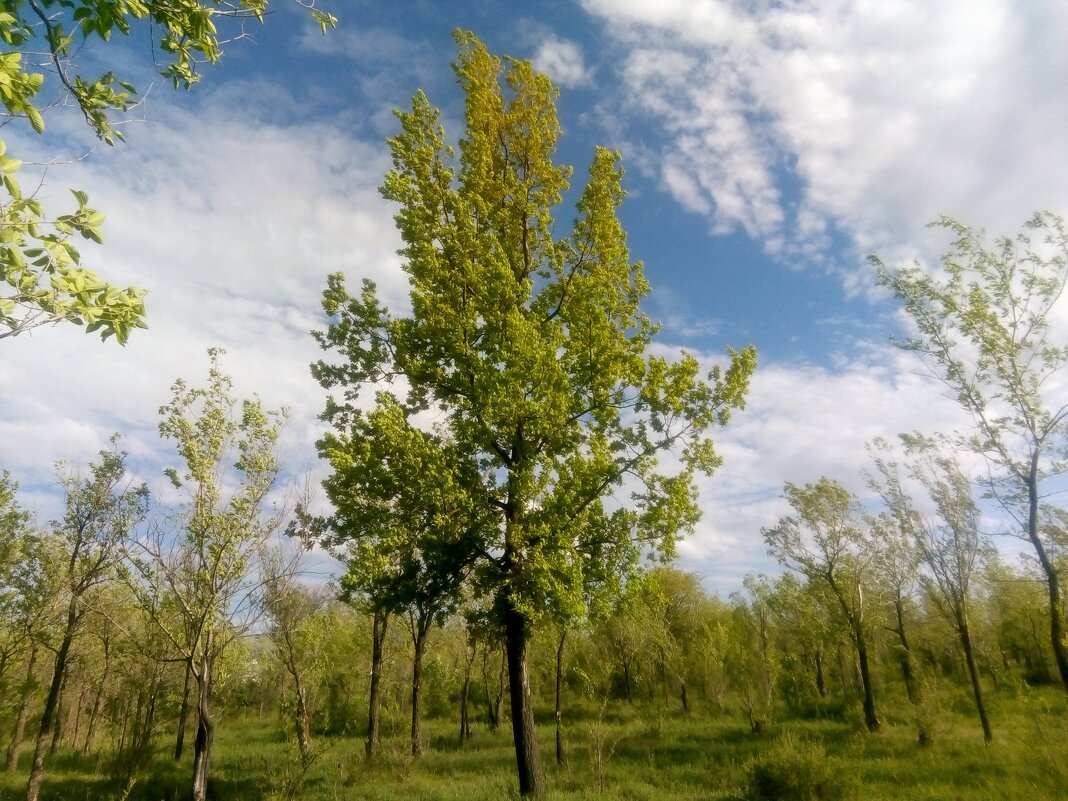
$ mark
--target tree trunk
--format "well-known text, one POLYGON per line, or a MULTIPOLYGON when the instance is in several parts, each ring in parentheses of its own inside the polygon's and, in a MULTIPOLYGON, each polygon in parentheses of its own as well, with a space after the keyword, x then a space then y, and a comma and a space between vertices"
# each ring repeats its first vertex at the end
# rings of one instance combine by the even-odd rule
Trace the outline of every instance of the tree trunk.
POLYGON ((958 630, 972 686, 974 698, 984 735, 984 742, 988 744, 993 741, 993 734, 986 710, 978 671, 974 656, 973 646, 971 641, 969 624, 966 612, 958 614, 958 630))
POLYGON ((566 630, 561 630, 556 653, 555 674, 555 707, 554 712, 555 730, 556 761, 559 766, 566 762, 562 735, 562 692, 563 656, 566 638, 566 630))
POLYGON ((380 741, 380 730, 381 682, 384 643, 388 625, 388 612, 377 608, 373 610, 372 660, 368 707, 368 733, 365 749, 366 756, 371 759, 377 751, 380 741))
POLYGON ((174 752, 174 761, 180 761, 184 750, 184 741, 188 718, 189 710, 189 699, 191 688, 191 660, 186 665, 183 693, 174 752))
POLYGON ((877 732, 880 728, 881 724, 876 712, 874 689, 869 663, 867 646, 861 632, 855 632, 856 642, 864 697, 863 704, 865 723, 870 732, 877 732))
POLYGON ((820 698, 826 698, 827 691, 826 686, 826 682, 823 669, 823 662, 821 648, 817 647, 814 654, 815 670, 815 677, 816 685, 820 698))
POLYGON ((34 669, 38 651, 36 644, 31 648, 26 674, 23 685, 12 738, 7 751, 5 767, 5 772, 9 774, 16 771, 19 753, 23 738, 34 687, 34 669))
POLYGON ((200 664, 194 676, 197 687, 197 705, 198 719, 194 750, 193 791, 193 801, 206 801, 210 762, 214 739, 215 725, 210 706, 212 683, 212 667, 210 653, 212 643, 209 635, 205 648, 205 653, 200 659, 200 664))
POLYGON ((1031 459, 1031 467, 1027 483, 1029 503, 1028 536, 1035 550, 1046 577, 1050 611, 1050 630, 1052 647, 1063 687, 1068 693, 1068 647, 1065 642, 1064 608, 1060 592, 1058 569, 1049 556, 1041 540, 1039 529, 1038 461, 1039 449, 1034 448, 1031 459))
POLYGON ((527 797, 544 797, 546 790, 536 737, 527 667, 527 649, 529 634, 529 624, 525 617, 507 600, 504 616, 512 725, 520 795, 527 797))
POLYGON ((60 647, 56 655, 55 665, 41 720, 30 774, 27 787, 26 801, 37 801, 44 773, 44 764, 46 753, 52 733, 52 728, 62 685, 65 678, 68 657, 78 619, 78 599, 75 595, 71 599, 68 609, 66 628, 60 647))
POLYGON ((302 766, 307 767, 311 764, 312 756, 312 746, 310 732, 310 723, 306 689, 298 676, 294 675, 296 702, 294 714, 294 721, 302 766))
POLYGON ((469 702, 471 679, 471 673, 474 661, 477 655, 477 645, 472 642, 469 647, 469 654, 465 664, 464 678, 461 692, 460 719, 460 733, 459 742, 462 747, 471 736, 471 728, 469 716, 469 702))
POLYGON ((432 622, 432 615, 419 615, 412 620, 412 629, 414 650, 413 657, 411 695, 411 754, 415 757, 423 756, 423 745, 421 735, 421 682, 422 664, 427 638, 428 630, 432 622))
POLYGON ((53 722, 51 742, 49 748, 49 756, 54 755, 60 742, 63 730, 63 715, 64 711, 63 704, 66 693, 67 682, 69 671, 64 669, 62 678, 56 702, 55 711, 53 718, 53 722))
POLYGON ((903 602, 900 597, 895 600, 896 621, 897 625, 896 630, 901 647, 900 663, 906 690, 907 697, 910 703, 916 705, 917 699, 910 647, 905 630, 903 602))

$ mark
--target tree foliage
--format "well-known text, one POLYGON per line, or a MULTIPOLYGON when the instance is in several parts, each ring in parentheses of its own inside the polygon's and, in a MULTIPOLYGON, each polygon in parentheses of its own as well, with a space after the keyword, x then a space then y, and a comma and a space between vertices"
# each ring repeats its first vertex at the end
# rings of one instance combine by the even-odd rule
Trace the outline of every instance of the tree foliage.
MULTIPOLYGON (((8 52, 0 53, 0 99, 4 116, 26 120, 37 135, 45 131, 44 113, 49 106, 72 101, 98 139, 110 145, 124 138, 112 115, 126 111, 139 102, 136 88, 110 70, 98 76, 83 75, 74 60, 87 46, 130 34, 147 25, 158 38, 153 57, 176 88, 189 88, 200 79, 200 66, 220 60, 227 34, 218 27, 222 20, 264 19, 269 0, 9 0, 0 7, 0 39, 8 52), (49 72, 56 79, 51 97, 47 91, 49 72)), ((76 206, 71 212, 51 216, 33 193, 25 193, 17 177, 22 162, 8 154, 5 142, 0 140, 0 295, 0 338, 13 336, 40 325, 69 321, 125 345, 134 328, 144 328, 144 290, 114 286, 83 265, 74 241, 79 238, 101 242, 104 214, 89 206, 87 194, 73 189, 76 206)), ((324 31, 336 24, 335 17, 315 7, 315 0, 294 0, 307 8, 324 31)))
POLYGON ((509 635, 513 714, 529 716, 526 724, 514 723, 522 793, 543 791, 534 746, 523 655, 530 628, 546 616, 581 614, 585 573, 610 563, 626 573, 647 548, 672 553, 678 533, 692 527, 698 516, 693 479, 698 472, 709 473, 720 463, 707 432, 742 404, 756 357, 752 348, 734 353, 704 381, 696 358, 685 355, 674 361, 646 354, 656 328, 638 308, 648 289, 640 264, 631 263, 616 210, 623 198, 618 154, 597 149, 570 236, 558 237, 552 211, 567 189, 571 171, 552 162, 559 129, 553 85, 526 62, 493 57, 472 34, 461 32, 455 70, 466 99, 465 132, 457 152, 447 143, 437 112, 423 93, 415 95, 410 111, 398 112, 401 132, 389 140, 394 161, 381 192, 400 207, 395 218, 404 243, 402 263, 411 285, 412 315, 397 318, 380 304, 371 281, 351 297, 340 274, 331 277, 323 301, 332 323, 318 341, 342 357, 341 364, 318 363, 313 370, 325 388, 342 390, 343 398, 329 402, 325 417, 344 427, 360 417, 365 388, 379 389, 379 404, 396 406, 409 423, 419 413, 433 414, 464 467, 439 478, 496 515, 492 524, 481 527, 474 554, 481 591, 494 598, 509 635), (657 454, 670 450, 678 455, 672 471, 657 462, 657 454), (632 502, 625 506, 608 500, 625 483, 632 502))
POLYGON ((986 457, 991 468, 985 486, 1015 519, 1020 537, 1030 541, 1046 579, 1051 613, 1051 640, 1064 687, 1068 691, 1068 648, 1066 644, 1059 529, 1049 493, 1068 466, 1068 407, 1064 395, 1068 364, 1068 346, 1056 324, 1056 307, 1068 279, 1068 230, 1063 219, 1046 211, 1036 214, 1017 237, 1001 237, 990 247, 980 232, 945 216, 934 224, 954 234, 952 250, 942 258, 942 273, 934 275, 915 263, 892 271, 874 257, 880 283, 894 292, 914 326, 914 333, 900 345, 920 355, 973 419, 972 430, 961 435, 962 445, 986 457))

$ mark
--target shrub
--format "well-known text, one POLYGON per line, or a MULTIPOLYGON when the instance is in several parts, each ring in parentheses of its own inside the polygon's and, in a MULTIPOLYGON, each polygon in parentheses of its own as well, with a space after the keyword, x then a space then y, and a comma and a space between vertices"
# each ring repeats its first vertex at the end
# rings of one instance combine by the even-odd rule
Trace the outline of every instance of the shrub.
POLYGON ((744 797, 749 801, 844 801, 854 797, 852 785, 839 771, 835 762, 828 757, 820 744, 802 741, 787 732, 764 755, 753 760, 748 766, 744 797))

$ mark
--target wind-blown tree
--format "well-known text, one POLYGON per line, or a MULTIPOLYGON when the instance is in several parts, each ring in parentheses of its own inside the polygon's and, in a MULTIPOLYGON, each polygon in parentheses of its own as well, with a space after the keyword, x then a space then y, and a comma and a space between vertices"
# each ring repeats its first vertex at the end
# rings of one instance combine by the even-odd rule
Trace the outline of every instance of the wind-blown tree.
POLYGON ((893 292, 914 325, 914 333, 899 345, 918 354, 973 419, 972 431, 959 437, 965 447, 984 456, 990 468, 985 487, 1015 519, 1021 537, 1032 545, 1046 582, 1050 612, 1050 638, 1062 684, 1068 692, 1068 648, 1062 585, 1062 547, 1049 498, 1068 468, 1068 403, 1064 402, 1068 372, 1068 342, 1053 327, 1057 315, 1054 308, 1062 296, 1068 276, 1068 230, 1063 219, 1046 211, 1036 214, 1017 238, 1003 237, 988 248, 981 232, 944 216, 933 225, 949 229, 956 237, 951 252, 942 257, 942 274, 933 276, 916 264, 890 271, 875 257, 879 283, 893 292))
POLYGON ((479 591, 493 597, 505 632, 513 731, 521 795, 543 795, 545 788, 536 741, 527 670, 527 646, 533 627, 551 615, 580 615, 586 562, 606 558, 626 569, 648 548, 671 553, 677 536, 698 520, 694 474, 711 472, 720 461, 706 432, 741 406, 755 362, 753 349, 735 353, 704 382, 696 359, 686 354, 674 361, 646 354, 655 328, 638 307, 648 288, 639 264, 631 264, 616 210, 624 196, 617 154, 597 149, 570 236, 556 238, 552 211, 568 187, 570 170, 551 161, 560 129, 555 110, 555 87, 526 62, 494 58, 470 33, 460 32, 456 75, 465 96, 465 134, 456 153, 446 142, 438 114, 423 93, 416 94, 409 112, 397 112, 402 131, 388 141, 394 158, 381 193, 400 207, 395 218, 405 246, 401 252, 411 288, 411 315, 397 318, 379 303, 371 281, 351 297, 340 275, 331 276, 323 301, 332 324, 318 339, 344 359, 340 365, 316 364, 315 373, 326 388, 343 390, 342 405, 358 406, 362 389, 393 388, 408 417, 431 409, 443 433, 471 466, 443 478, 496 514, 493 525, 481 528, 476 569, 479 591), (625 484, 632 496, 627 506, 605 499, 625 484), (656 455, 673 449, 675 470, 661 469, 656 455))
MULTIPOLYGON (((136 89, 110 70, 98 76, 83 74, 74 60, 87 49, 130 35, 147 23, 159 38, 152 57, 175 87, 189 88, 200 80, 201 66, 219 61, 226 41, 246 37, 242 21, 264 19, 269 0, 125 0, 116 3, 97 0, 8 0, 0 11, 0 37, 5 51, 0 61, 0 117, 24 120, 37 135, 45 131, 44 112, 53 106, 74 105, 98 139, 109 145, 122 138, 121 124, 113 120, 139 103, 136 89), (231 20, 235 28, 220 32, 219 23, 231 20)), ((48 323, 70 322, 125 344, 133 328, 144 328, 144 290, 112 286, 84 265, 72 241, 76 236, 98 243, 105 215, 89 206, 86 193, 72 190, 77 207, 69 214, 48 214, 35 195, 24 193, 16 176, 22 162, 8 154, 4 140, 0 140, 0 307, 0 340, 48 323)), ((294 0, 308 9, 324 31, 336 25, 336 18, 316 7, 316 0, 294 0)))
POLYGON ((92 591, 114 575, 120 559, 121 548, 134 527, 142 520, 147 511, 148 491, 144 484, 135 486, 127 476, 124 453, 118 450, 118 436, 114 436, 111 450, 100 451, 100 461, 91 465, 87 474, 73 473, 61 479, 65 494, 64 516, 52 524, 54 538, 59 548, 62 567, 57 584, 65 609, 58 633, 53 670, 42 713, 26 794, 27 801, 37 801, 44 774, 44 763, 53 735, 61 689, 66 678, 71 648, 89 609, 87 602, 92 591))
POLYGON ((205 799, 216 724, 211 703, 216 664, 227 648, 259 618, 263 585, 256 562, 270 537, 278 530, 278 517, 265 511, 265 498, 275 483, 278 467, 273 451, 278 434, 280 413, 264 410, 258 399, 238 401, 233 395, 231 379, 219 367, 220 349, 211 349, 207 386, 191 387, 182 379, 173 384, 171 400, 161 408, 160 436, 174 441, 184 467, 165 471, 184 501, 171 526, 160 525, 155 532, 137 542, 129 563, 141 580, 135 587, 155 627, 169 643, 169 658, 186 666, 196 686, 197 731, 194 743, 193 801, 205 799))
POLYGON ((804 574, 810 583, 822 585, 837 602, 857 654, 863 688, 863 706, 865 723, 870 732, 877 731, 881 725, 876 710, 871 661, 872 624, 869 618, 870 597, 872 586, 873 550, 868 542, 859 504, 855 496, 836 482, 822 477, 817 483, 800 486, 787 481, 784 495, 794 510, 795 515, 783 517, 775 527, 761 530, 770 554, 785 566, 804 574))
POLYGON ((922 579, 929 595, 957 633, 970 678, 974 700, 986 743, 992 742, 993 735, 984 700, 975 653, 971 620, 972 594, 971 586, 977 560, 985 546, 979 527, 981 514, 973 499, 971 483, 954 457, 942 452, 934 440, 917 434, 901 435, 911 462, 907 465, 908 474, 926 490, 936 511, 937 521, 926 517, 919 511, 902 487, 896 462, 881 458, 875 462, 883 478, 878 488, 901 529, 909 533, 927 569, 922 579))

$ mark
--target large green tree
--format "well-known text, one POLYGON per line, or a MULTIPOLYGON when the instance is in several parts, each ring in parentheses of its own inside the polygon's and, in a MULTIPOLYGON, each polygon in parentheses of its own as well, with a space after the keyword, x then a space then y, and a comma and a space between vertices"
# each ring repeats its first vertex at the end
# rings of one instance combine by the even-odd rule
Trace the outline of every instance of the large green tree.
POLYGON ((1055 498, 1068 464, 1068 408, 1063 384, 1068 372, 1068 341, 1055 324, 1068 273, 1068 230, 1063 219, 1047 212, 1036 214, 1016 238, 1003 237, 988 246, 982 232, 944 216, 936 224, 956 236, 951 250, 943 258, 940 273, 928 272, 916 263, 892 271, 875 258, 879 282, 894 293, 914 325, 913 333, 900 346, 919 354, 972 418, 972 429, 959 437, 963 445, 985 457, 990 467, 986 488, 1017 521, 1019 536, 1031 543, 1047 584, 1052 645, 1063 686, 1068 691, 1068 652, 1062 584, 1063 546, 1055 498))
POLYGON ((585 571, 609 562, 627 571, 647 549, 671 553, 677 536, 698 520, 694 474, 711 472, 719 462, 707 432, 741 406, 756 359, 752 348, 734 353, 704 381, 692 355, 672 360, 647 354, 655 328, 638 307, 648 290, 640 264, 631 263, 617 209, 623 198, 618 154, 596 150, 571 233, 558 238, 552 212, 569 186, 570 169, 552 163, 559 128, 553 84, 526 62, 493 57, 472 34, 460 32, 456 75, 465 96, 465 133, 456 152, 447 142, 436 110, 421 92, 414 97, 410 111, 397 112, 402 131, 389 140, 394 161, 381 192, 400 207, 395 218, 404 243, 403 265, 411 286, 411 314, 395 317, 379 303, 371 281, 351 297, 340 275, 331 276, 323 304, 332 321, 319 340, 343 359, 315 366, 323 386, 344 392, 337 404, 354 408, 372 401, 366 391, 387 387, 408 415, 428 413, 471 467, 446 477, 496 515, 478 538, 476 574, 479 592, 490 597, 505 631, 513 730, 521 794, 543 794, 545 787, 535 736, 527 671, 527 645, 533 628, 547 616, 581 614, 585 571), (673 451, 670 467, 658 464, 658 453, 673 451), (620 488, 629 492, 629 501, 612 497, 620 488))
MULTIPOLYGON (((99 76, 83 74, 74 60, 88 48, 150 27, 158 42, 153 57, 173 86, 189 88, 200 79, 200 66, 219 61, 225 40, 245 35, 242 29, 219 29, 225 19, 238 26, 246 19, 263 20, 269 0, 6 0, 0 7, 0 100, 3 116, 25 120, 37 135, 45 131, 44 111, 69 101, 78 108, 97 137, 109 145, 124 137, 113 121, 113 114, 125 112, 140 101, 135 88, 110 70, 99 76)), ((113 286, 83 264, 73 241, 78 237, 100 243, 104 215, 89 206, 87 194, 74 190, 75 208, 66 214, 49 214, 33 193, 25 193, 16 177, 22 162, 8 154, 4 140, 0 143, 0 338, 10 337, 40 325, 69 321, 124 344, 133 329, 144 327, 144 290, 113 286)), ((293 0, 307 9, 324 30, 335 25, 335 18, 316 7, 316 0, 293 0)))

